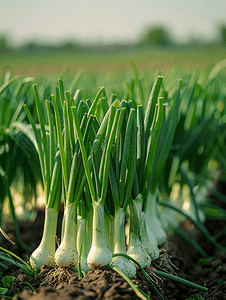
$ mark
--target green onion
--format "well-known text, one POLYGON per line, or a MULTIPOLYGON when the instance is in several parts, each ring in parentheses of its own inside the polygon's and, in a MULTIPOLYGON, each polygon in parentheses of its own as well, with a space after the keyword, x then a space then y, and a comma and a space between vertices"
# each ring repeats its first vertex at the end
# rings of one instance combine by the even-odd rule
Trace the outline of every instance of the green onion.
POLYGON ((51 117, 48 101, 47 104, 47 108, 49 120, 50 134, 46 135, 46 128, 38 94, 36 86, 34 84, 34 91, 36 102, 36 107, 39 118, 39 125, 41 129, 41 135, 38 130, 33 118, 28 108, 25 104, 24 106, 35 136, 39 155, 45 191, 45 201, 46 205, 45 210, 45 218, 42 239, 37 249, 30 255, 30 262, 33 268, 39 269, 43 265, 54 266, 55 262, 54 258, 56 246, 55 240, 58 217, 58 213, 61 197, 61 169, 60 156, 57 145, 55 142, 56 132, 54 129, 52 115, 51 117), (54 152, 55 153, 54 160, 53 158, 54 152), (50 141, 47 140, 49 137, 50 141))

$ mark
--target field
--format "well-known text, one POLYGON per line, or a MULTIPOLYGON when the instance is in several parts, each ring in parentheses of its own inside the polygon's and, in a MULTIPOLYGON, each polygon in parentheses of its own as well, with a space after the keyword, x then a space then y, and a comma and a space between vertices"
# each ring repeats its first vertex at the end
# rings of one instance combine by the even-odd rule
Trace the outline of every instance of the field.
POLYGON ((1 207, 0 224, 1 234, 0 261, 0 299, 47 299, 162 299, 200 300, 226 299, 226 274, 225 269, 226 251, 226 176, 225 145, 226 141, 226 49, 222 47, 200 47, 196 48, 164 49, 117 51, 91 51, 87 54, 9 53, 0 56, 0 203, 1 207))
POLYGON ((68 72, 72 73, 82 69, 91 72, 99 72, 124 71, 129 69, 129 61, 132 60, 139 70, 149 70, 152 68, 156 68, 163 71, 169 70, 171 68, 186 68, 190 69, 195 68, 207 68, 211 67, 226 57, 226 51, 225 47, 219 46, 209 48, 201 46, 200 47, 191 49, 184 48, 180 49, 163 49, 137 50, 119 51, 92 51, 83 54, 63 53, 56 54, 48 53, 13 53, 9 53, 1 56, 0 69, 2 70, 6 67, 10 68, 16 76, 18 74, 29 75, 46 74, 68 72))

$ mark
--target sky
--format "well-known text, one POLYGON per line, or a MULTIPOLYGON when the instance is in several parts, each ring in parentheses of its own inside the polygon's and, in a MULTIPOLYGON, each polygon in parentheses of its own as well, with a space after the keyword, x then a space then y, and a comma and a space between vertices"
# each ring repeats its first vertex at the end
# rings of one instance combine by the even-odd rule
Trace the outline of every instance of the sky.
POLYGON ((182 42, 188 40, 192 37, 200 39, 210 40, 218 37, 220 24, 226 25, 226 0, 159 0, 155 1, 151 0, 0 0, 0 35, 8 35, 15 45, 20 45, 27 41, 43 40, 50 43, 56 43, 62 41, 77 41, 85 43, 91 43, 96 42, 103 43, 136 41, 145 31, 149 27, 162 25, 166 27, 174 39, 182 42))

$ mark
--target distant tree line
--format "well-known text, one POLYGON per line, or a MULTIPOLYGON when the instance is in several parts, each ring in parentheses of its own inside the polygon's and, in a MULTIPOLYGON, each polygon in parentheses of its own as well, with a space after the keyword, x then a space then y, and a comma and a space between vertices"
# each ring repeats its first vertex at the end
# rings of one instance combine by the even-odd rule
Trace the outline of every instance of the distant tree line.
POLYGON ((32 53, 37 52, 53 52, 63 51, 65 52, 74 51, 78 52, 83 50, 83 48, 80 44, 72 42, 68 42, 61 44, 57 45, 49 44, 45 44, 38 42, 33 42, 35 41, 29 42, 27 43, 18 48, 10 47, 9 46, 7 37, 3 36, 0 36, 0 53, 2 53, 8 51, 13 51, 28 52, 32 53))
MULTIPOLYGON (((154 26, 156 27, 151 27, 147 29, 143 35, 138 43, 138 44, 142 46, 159 47, 161 47, 180 46, 179 44, 174 41, 169 30, 166 27, 162 26, 154 26)), ((213 44, 217 42, 226 46, 226 24, 221 24, 218 29, 219 33, 219 37, 220 37, 218 41, 214 40, 214 41, 205 42, 204 40, 196 38, 191 38, 186 44, 186 46, 193 46, 199 44, 205 43, 209 44, 213 44)))
MULTIPOLYGON (((75 42, 67 42, 57 45, 40 43, 36 42, 30 42, 21 46, 22 47, 16 48, 10 47, 8 41, 8 37, 0 34, 0 54, 9 51, 19 51, 28 53, 43 52, 75 52, 77 53, 91 50, 92 51, 121 51, 136 47, 140 48, 143 47, 176 47, 181 45, 174 41, 168 29, 163 26, 155 26, 147 29, 141 37, 135 44, 131 45, 123 45, 119 44, 115 45, 99 45, 85 46, 75 42)), ((226 25, 221 25, 219 28, 220 41, 218 42, 226 46, 226 25)), ((194 45, 202 42, 193 39, 187 45, 194 45)))

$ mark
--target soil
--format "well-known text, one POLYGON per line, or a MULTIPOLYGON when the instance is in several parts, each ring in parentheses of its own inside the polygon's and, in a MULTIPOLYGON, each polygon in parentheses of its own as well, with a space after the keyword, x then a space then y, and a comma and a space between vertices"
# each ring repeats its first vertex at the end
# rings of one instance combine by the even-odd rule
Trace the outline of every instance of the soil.
MULTIPOLYGON (((156 286, 165 300, 170 299, 184 300, 188 298, 192 295, 197 295, 194 299, 217 300, 226 299, 226 252, 222 252, 218 250, 204 239, 199 232, 188 220, 181 224, 181 229, 194 238, 205 250, 208 254, 208 258, 200 262, 201 256, 191 245, 178 235, 169 235, 167 241, 161 248, 161 260, 153 261, 151 266, 159 270, 163 262, 170 257, 172 269, 178 276, 208 288, 208 292, 204 292, 184 285, 168 279, 153 277, 156 286)), ((18 268, 10 264, 9 269, 2 274, 0 279, 6 275, 12 275, 16 277, 10 290, 7 295, 14 300, 48 300, 52 299, 61 300, 68 300, 77 299, 81 300, 96 299, 94 300, 105 299, 115 300, 122 299, 140 299, 134 292, 123 278, 111 269, 105 268, 88 272, 87 276, 81 279, 74 273, 70 270, 61 268, 53 268, 45 266, 41 268, 40 272, 33 276, 27 276, 18 268)), ((11 251, 26 260, 34 249, 37 247, 41 239, 44 218, 44 214, 43 210, 38 210, 36 220, 32 222, 20 222, 20 227, 23 243, 30 247, 25 250, 21 250, 17 244, 13 246, 7 240, 3 239, 1 246, 11 251)), ((149 291, 151 299, 159 299, 156 295, 142 273, 138 271, 136 276, 132 281, 147 295, 149 291)), ((205 225, 210 232, 215 235, 226 225, 225 221, 208 221, 205 225)), ((225 236, 218 239, 218 243, 226 245, 225 236)), ((14 239, 12 228, 8 233, 10 238, 14 239)), ((58 237, 61 225, 59 221, 58 237)), ((146 269, 147 273, 151 272, 150 268, 146 269)), ((6 299, 1 296, 0 300, 6 299)))

